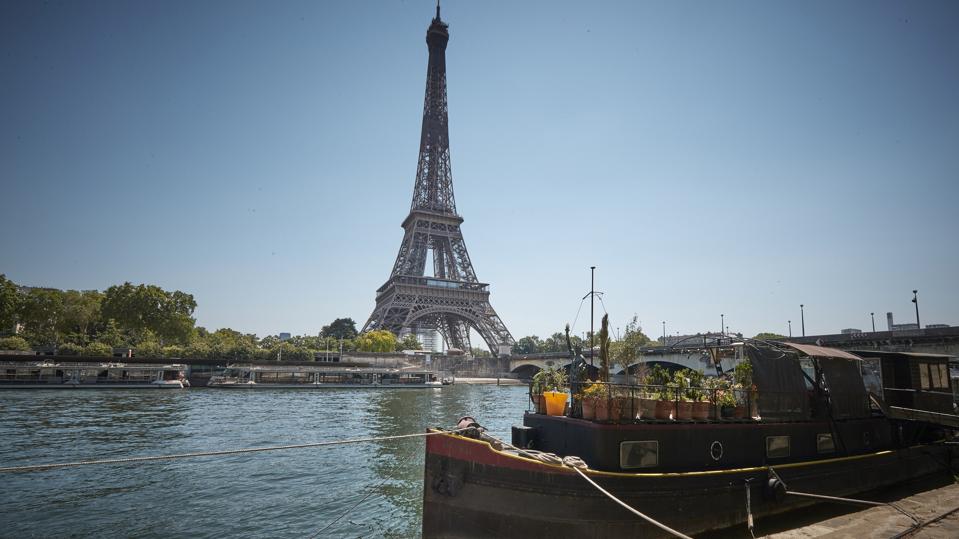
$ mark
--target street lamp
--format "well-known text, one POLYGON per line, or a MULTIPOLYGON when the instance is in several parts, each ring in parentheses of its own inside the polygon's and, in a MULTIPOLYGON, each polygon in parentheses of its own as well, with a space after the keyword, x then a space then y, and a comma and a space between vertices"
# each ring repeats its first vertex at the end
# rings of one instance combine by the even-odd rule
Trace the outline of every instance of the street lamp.
POLYGON ((918 303, 917 290, 913 290, 914 297, 912 301, 915 305, 916 314, 917 328, 917 329, 921 329, 919 314, 918 303))
POLYGON ((791 325, 791 320, 786 321, 788 322, 789 333, 789 337, 792 338, 791 325))
POLYGON ((666 325, 665 327, 666 322, 664 321, 662 322, 663 332, 663 346, 665 347, 667 342, 666 339, 666 325))
POLYGON ((724 314, 721 314, 721 335, 724 335, 724 333, 723 333, 725 325, 724 324, 724 314))
POLYGON ((875 333, 875 327, 874 312, 872 312, 870 313, 872 325, 872 332, 875 333))
POLYGON ((802 336, 805 337, 804 318, 804 304, 800 304, 801 312, 801 324, 802 336))

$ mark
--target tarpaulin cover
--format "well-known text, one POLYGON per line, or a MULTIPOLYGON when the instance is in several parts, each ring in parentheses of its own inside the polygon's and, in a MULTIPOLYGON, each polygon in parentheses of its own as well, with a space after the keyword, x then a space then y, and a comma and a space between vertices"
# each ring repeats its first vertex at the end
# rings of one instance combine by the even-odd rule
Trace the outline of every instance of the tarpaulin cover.
POLYGON ((840 358, 850 360, 860 360, 860 357, 838 349, 825 347, 814 345, 801 344, 789 342, 784 342, 783 344, 793 348, 802 352, 807 356, 819 358, 840 358))
POLYGON ((859 362, 851 362, 844 359, 832 358, 819 358, 818 362, 823 372, 825 383, 828 388, 832 405, 832 414, 835 419, 847 418, 868 417, 870 413, 869 402, 860 368, 859 362))
POLYGON ((797 354, 779 350, 747 346, 746 350, 752 365, 753 381, 758 391, 759 412, 763 419, 808 419, 810 414, 808 397, 799 360, 797 354))

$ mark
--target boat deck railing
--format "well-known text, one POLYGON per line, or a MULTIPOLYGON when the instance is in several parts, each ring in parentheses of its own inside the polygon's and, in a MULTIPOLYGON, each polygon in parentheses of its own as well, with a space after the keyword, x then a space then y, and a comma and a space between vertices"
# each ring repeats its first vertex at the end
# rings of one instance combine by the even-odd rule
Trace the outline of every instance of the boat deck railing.
MULTIPOLYGON (((791 392, 764 390, 753 387, 678 387, 671 385, 637 384, 620 384, 597 382, 587 382, 564 387, 560 391, 569 391, 572 396, 562 415, 569 417, 602 422, 684 420, 715 421, 726 420, 761 420, 764 412, 771 417, 801 419, 814 417, 809 392, 791 392)), ((546 413, 544 397, 534 394, 530 383, 529 402, 531 411, 546 413)), ((834 401, 843 400, 841 408, 848 408, 859 395, 831 395, 834 401)), ((874 412, 866 395, 861 407, 866 417, 874 412)))

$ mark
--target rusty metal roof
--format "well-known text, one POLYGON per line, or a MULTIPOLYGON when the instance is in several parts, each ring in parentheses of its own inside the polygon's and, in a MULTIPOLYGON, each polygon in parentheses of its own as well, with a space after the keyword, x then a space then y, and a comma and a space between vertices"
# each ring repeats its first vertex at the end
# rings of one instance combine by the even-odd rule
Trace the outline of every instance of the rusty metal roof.
POLYGON ((852 354, 838 349, 812 345, 800 344, 788 342, 781 343, 789 346, 811 357, 815 357, 836 358, 854 360, 861 360, 861 358, 852 354))

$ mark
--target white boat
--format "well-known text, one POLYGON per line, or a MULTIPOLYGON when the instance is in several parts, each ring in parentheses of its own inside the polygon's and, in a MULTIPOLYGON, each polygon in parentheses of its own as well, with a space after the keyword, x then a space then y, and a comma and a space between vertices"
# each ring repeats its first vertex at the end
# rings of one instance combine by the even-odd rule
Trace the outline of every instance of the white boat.
POLYGON ((342 368, 295 366, 279 366, 257 365, 247 366, 229 365, 222 375, 216 375, 210 378, 207 387, 261 389, 284 388, 314 389, 329 388, 363 388, 396 389, 438 388, 443 386, 433 371, 374 368, 342 368))
POLYGON ((0 364, 0 389, 93 389, 116 388, 182 389, 190 385, 186 377, 186 366, 179 364, 160 365, 112 363, 57 363, 49 362, 23 363, 5 362, 0 364))

